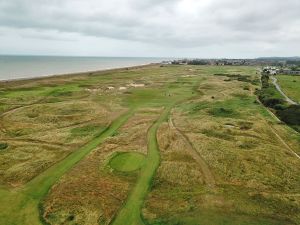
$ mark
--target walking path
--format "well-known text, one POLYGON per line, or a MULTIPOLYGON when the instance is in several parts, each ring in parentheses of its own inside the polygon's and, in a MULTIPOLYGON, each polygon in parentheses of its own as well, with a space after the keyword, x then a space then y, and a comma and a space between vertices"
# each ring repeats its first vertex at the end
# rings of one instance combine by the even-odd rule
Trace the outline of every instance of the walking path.
POLYGON ((198 164, 200 167, 204 178, 204 182, 211 188, 214 189, 216 185, 215 179, 209 167, 198 151, 196 149, 193 144, 185 134, 179 129, 176 126, 173 122, 173 121, 170 117, 169 123, 171 128, 178 132, 181 137, 182 135, 182 137, 188 145, 188 152, 198 164))

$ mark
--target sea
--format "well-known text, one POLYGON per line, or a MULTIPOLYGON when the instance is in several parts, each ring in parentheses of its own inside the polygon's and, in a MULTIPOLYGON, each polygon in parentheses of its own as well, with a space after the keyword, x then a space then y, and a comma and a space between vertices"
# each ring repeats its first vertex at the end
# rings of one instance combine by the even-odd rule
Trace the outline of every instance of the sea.
POLYGON ((0 80, 7 80, 24 79, 47 76, 85 72, 103 70, 118 68, 122 68, 134 66, 145 65, 152 63, 158 63, 170 59, 162 58, 132 57, 93 57, 53 56, 24 56, 0 55, 0 80))

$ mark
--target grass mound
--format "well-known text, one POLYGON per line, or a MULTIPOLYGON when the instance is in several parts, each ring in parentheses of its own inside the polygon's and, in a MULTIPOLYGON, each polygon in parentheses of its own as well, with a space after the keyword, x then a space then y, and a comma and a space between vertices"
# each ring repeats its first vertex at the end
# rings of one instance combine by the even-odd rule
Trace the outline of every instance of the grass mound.
POLYGON ((110 161, 109 164, 112 169, 122 172, 129 172, 137 170, 141 168, 145 161, 145 157, 144 155, 140 153, 128 152, 122 152, 124 153, 119 153, 114 156, 110 161))

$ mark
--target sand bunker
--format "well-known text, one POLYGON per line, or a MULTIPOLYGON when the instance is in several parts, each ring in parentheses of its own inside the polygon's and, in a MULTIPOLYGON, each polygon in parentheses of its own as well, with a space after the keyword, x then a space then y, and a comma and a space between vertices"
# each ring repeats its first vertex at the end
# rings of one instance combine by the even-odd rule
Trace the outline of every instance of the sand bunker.
POLYGON ((132 83, 127 86, 136 87, 143 87, 146 85, 144 84, 140 84, 132 83))
POLYGON ((180 76, 183 77, 195 77, 197 75, 182 75, 184 76, 180 76))

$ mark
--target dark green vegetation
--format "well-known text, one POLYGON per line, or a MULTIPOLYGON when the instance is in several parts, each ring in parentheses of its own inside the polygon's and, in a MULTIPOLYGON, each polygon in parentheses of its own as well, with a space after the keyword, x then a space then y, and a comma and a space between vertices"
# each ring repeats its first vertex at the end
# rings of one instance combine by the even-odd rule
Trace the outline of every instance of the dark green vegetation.
POLYGON ((284 97, 279 93, 274 85, 270 83, 270 79, 268 74, 264 74, 261 76, 261 80, 262 86, 261 90, 257 91, 258 96, 261 102, 268 107, 273 108, 280 108, 285 107, 284 104, 285 104, 284 97))
POLYGON ((300 132, 300 106, 298 105, 292 105, 288 107, 286 107, 280 108, 280 109, 276 111, 276 113, 282 121, 283 121, 294 128, 299 132, 300 132))
MULTIPOLYGON (((0 143, 5 145, 0 152, 0 224, 63 224, 140 225, 144 224, 163 225, 183 224, 187 225, 204 224, 221 225, 225 224, 244 225, 292 225, 300 223, 300 164, 295 152, 300 153, 300 136, 283 124, 278 123, 256 99, 254 90, 259 88, 259 77, 255 67, 207 66, 154 66, 40 79, 29 81, 17 81, 0 84, 0 143)), ((261 92, 261 100, 273 107, 281 108, 281 112, 294 109, 285 104, 266 81, 261 92)), ((296 112, 287 112, 289 120, 291 115, 296 112)))
MULTIPOLYGON (((270 83, 268 74, 263 74, 261 78, 262 83, 262 87, 261 90, 257 91, 257 94, 261 102, 266 106, 273 109, 276 115, 284 122, 293 128, 297 131, 300 132, 300 105, 290 105, 286 102, 284 98, 278 91, 274 85, 270 83)), ((292 89, 289 93, 294 92, 300 87, 298 86, 294 86, 287 88, 285 85, 285 89, 292 89)), ((290 80, 294 77, 290 76, 290 80)))
POLYGON ((0 150, 4 150, 4 149, 8 148, 8 144, 6 143, 0 143, 0 150))
POLYGON ((113 169, 122 172, 129 172, 134 171, 140 169, 143 165, 145 161, 145 157, 143 154, 131 152, 121 152, 123 153, 118 153, 114 156, 112 158, 109 163, 109 166, 113 169))
POLYGON ((251 76, 238 74, 226 74, 218 73, 213 75, 218 76, 224 76, 230 78, 224 81, 231 81, 238 80, 236 81, 246 82, 250 83, 254 85, 258 85, 260 81, 258 80, 260 79, 254 78, 256 79, 251 79, 251 76))

